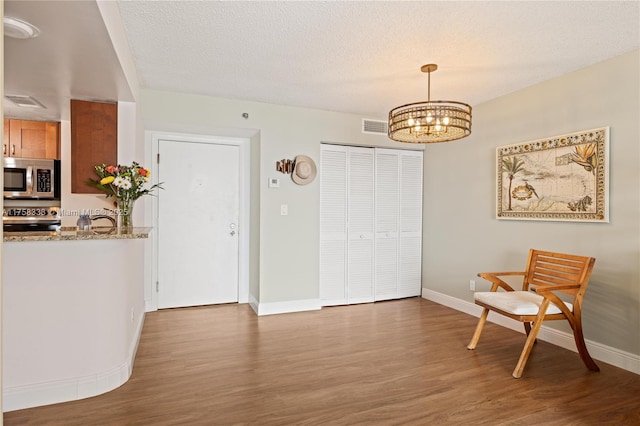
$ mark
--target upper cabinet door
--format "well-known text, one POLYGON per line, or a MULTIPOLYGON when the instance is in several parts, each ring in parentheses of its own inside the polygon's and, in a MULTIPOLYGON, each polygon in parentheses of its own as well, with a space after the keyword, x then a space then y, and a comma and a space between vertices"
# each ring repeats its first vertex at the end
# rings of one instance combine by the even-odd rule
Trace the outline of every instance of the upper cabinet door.
POLYGON ((50 122, 10 119, 4 119, 4 155, 12 157, 60 159, 60 123, 56 122, 50 122))
POLYGON ((103 194, 102 190, 86 185, 87 180, 97 178, 94 166, 104 164, 110 164, 117 165, 117 103, 112 103, 71 100, 71 193, 88 193, 103 194))

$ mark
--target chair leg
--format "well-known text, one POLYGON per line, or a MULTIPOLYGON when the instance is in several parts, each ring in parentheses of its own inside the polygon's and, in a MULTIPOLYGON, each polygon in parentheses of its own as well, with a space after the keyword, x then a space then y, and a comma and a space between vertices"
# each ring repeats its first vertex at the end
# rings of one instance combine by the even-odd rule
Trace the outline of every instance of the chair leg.
POLYGON ((532 349, 534 344, 542 322, 541 320, 536 320, 533 324, 533 326, 528 334, 523 350, 516 366, 512 374, 513 378, 520 378, 532 349))
MULTIPOLYGON (((531 324, 533 323, 527 322, 523 322, 526 336, 530 336, 529 335, 531 331, 531 324)), ((537 338, 534 342, 534 344, 537 343, 537 338)))
POLYGON ((472 350, 476 348, 478 342, 489 312, 490 309, 484 308, 479 320, 473 336, 470 342, 467 347, 467 349, 472 350))
POLYGON ((596 371, 601 371, 597 365, 588 352, 584 339, 580 322, 578 322, 573 330, 574 338, 578 351, 582 360, 589 370, 596 371))

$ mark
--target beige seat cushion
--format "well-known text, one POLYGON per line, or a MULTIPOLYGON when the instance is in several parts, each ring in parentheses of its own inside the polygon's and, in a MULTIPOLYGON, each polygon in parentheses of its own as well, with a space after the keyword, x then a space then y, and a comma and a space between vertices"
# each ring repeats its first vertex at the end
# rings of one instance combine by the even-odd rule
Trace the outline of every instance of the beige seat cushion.
MULTIPOLYGON (((475 300, 494 307, 508 313, 516 315, 537 315, 540 306, 544 298, 539 294, 528 291, 500 291, 496 292, 476 292, 474 296, 475 300)), ((555 305, 552 302, 547 309, 546 314, 556 314, 561 313, 560 309, 555 305)), ((572 304, 568 302, 564 302, 570 311, 572 311, 572 304)))

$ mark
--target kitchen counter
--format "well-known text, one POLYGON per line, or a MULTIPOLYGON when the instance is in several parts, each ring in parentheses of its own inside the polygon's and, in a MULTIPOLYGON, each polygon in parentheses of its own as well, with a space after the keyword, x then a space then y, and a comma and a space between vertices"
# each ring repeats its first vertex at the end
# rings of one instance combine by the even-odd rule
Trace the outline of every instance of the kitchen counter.
POLYGON ((4 241, 17 241, 2 244, 2 316, 3 324, 2 407, 4 412, 91 397, 112 390, 126 382, 131 375, 137 346, 144 321, 144 286, 146 269, 145 248, 151 242, 147 237, 152 228, 135 228, 128 233, 109 232, 110 228, 93 228, 91 232, 77 232, 76 228, 67 227, 58 232, 4 233, 4 241))
POLYGON ((149 227, 135 227, 130 231, 125 231, 112 227, 94 227, 90 230, 86 231, 81 231, 74 227, 62 227, 60 231, 41 231, 19 232, 3 232, 3 242, 49 241, 82 240, 100 240, 123 239, 133 239, 148 238, 150 233, 153 228, 149 227))

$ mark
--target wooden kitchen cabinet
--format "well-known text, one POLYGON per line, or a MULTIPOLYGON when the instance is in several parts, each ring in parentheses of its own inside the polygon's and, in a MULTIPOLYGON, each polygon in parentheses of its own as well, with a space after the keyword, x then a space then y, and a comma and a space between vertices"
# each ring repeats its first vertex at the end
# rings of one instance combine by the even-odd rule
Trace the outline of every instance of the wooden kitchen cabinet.
POLYGON ((87 180, 97 178, 94 166, 102 164, 117 164, 117 103, 71 100, 70 108, 71 142, 71 193, 104 194, 104 192, 86 184, 87 180))
POLYGON ((15 119, 4 119, 4 142, 3 147, 4 157, 40 158, 60 159, 60 122, 54 122, 36 121, 15 119))

